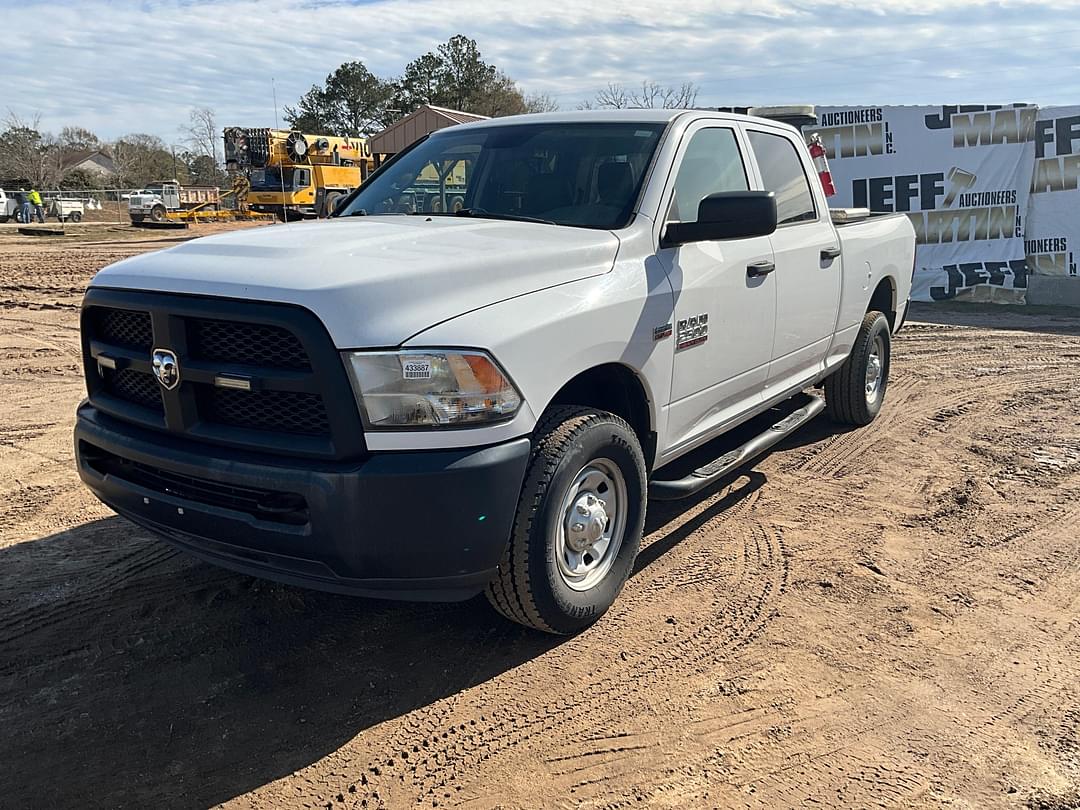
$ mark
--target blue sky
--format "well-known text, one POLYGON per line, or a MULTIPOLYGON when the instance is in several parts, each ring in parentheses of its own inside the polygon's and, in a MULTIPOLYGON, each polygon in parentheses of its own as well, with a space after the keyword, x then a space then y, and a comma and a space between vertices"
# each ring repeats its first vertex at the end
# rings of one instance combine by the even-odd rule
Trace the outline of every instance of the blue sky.
POLYGON ((484 55, 518 81, 526 91, 551 94, 564 109, 572 109, 610 82, 697 83, 701 106, 784 103, 855 104, 1026 102, 1049 104, 1080 103, 1080 2, 986 2, 982 0, 816 0, 810 3, 773 0, 631 0, 561 3, 490 0, 148 0, 136 3, 108 0, 0 0, 0 18, 6 31, 5 81, 0 89, 0 112, 12 111, 26 120, 40 114, 42 128, 54 131, 67 124, 84 126, 109 139, 130 132, 149 132, 175 142, 192 106, 214 108, 220 125, 265 126, 274 124, 273 77, 279 105, 290 103, 344 60, 360 59, 379 75, 397 76, 407 62, 458 32, 476 38, 484 55), (20 67, 12 57, 19 52, 29 59, 20 67))

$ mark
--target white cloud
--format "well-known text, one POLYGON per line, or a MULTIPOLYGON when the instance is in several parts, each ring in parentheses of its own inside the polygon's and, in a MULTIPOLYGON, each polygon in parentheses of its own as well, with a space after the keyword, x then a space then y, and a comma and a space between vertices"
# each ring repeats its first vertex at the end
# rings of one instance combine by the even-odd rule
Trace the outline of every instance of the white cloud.
POLYGON ((272 76, 280 106, 290 103, 344 60, 360 59, 379 75, 396 75, 408 61, 458 32, 477 38, 483 54, 530 90, 550 93, 570 109, 608 82, 697 82, 702 88, 699 104, 771 103, 783 101, 885 103, 1028 100, 1051 102, 1080 101, 1080 77, 1076 73, 1079 22, 1070 28, 1066 13, 1080 2, 995 2, 991 0, 893 0, 887 5, 854 0, 780 2, 776 0, 684 0, 668 6, 648 0, 550 5, 502 0, 374 0, 367 2, 296 0, 70 0, 66 4, 33 0, 4 9, 5 40, 19 46, 8 50, 7 77, 0 104, 26 116, 40 111, 46 129, 76 123, 108 136, 143 130, 174 139, 191 106, 212 106, 222 124, 267 125, 273 123, 272 76), (32 55, 20 64, 10 58, 17 53, 32 55))

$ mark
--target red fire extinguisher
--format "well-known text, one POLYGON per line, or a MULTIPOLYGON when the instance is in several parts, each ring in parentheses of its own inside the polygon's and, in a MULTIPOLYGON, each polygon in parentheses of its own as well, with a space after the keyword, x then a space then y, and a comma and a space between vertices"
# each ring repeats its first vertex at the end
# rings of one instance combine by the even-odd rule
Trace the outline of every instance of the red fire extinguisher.
POLYGON ((812 133, 809 139, 808 148, 818 174, 826 196, 830 197, 836 195, 836 190, 827 161, 825 148, 818 134, 812 133))

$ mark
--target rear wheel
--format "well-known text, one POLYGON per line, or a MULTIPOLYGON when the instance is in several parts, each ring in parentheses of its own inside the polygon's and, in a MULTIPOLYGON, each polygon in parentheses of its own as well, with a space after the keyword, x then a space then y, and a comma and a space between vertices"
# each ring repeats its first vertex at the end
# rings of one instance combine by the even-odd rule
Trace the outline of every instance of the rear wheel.
POLYGON ((70 221, 74 223, 79 223, 82 219, 82 213, 78 211, 73 211, 69 216, 70 221))
POLYGON ((323 217, 329 217, 334 211, 342 194, 338 192, 328 192, 325 198, 323 217))
POLYGON ((875 311, 867 313, 862 322, 851 352, 841 367, 826 379, 824 386, 827 411, 830 418, 837 423, 861 426, 871 423, 880 411, 887 388, 891 356, 891 339, 889 323, 884 314, 875 311))
POLYGON ((611 413, 578 407, 560 407, 552 410, 539 424, 509 544, 494 580, 487 586, 487 598, 500 613, 517 623, 555 634, 572 634, 592 624, 611 606, 630 574, 640 543, 646 507, 646 474, 642 451, 636 435, 625 421, 611 413))

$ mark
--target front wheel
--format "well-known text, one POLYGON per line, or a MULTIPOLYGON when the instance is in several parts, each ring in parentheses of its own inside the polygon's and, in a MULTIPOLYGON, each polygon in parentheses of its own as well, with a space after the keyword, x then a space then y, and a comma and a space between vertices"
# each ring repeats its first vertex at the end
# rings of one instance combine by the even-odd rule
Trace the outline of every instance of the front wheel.
POLYGON ((891 339, 889 322, 881 312, 869 312, 864 317, 850 354, 841 367, 825 380, 824 389, 828 415, 834 422, 862 426, 869 424, 880 411, 887 388, 891 356, 891 339))
POLYGON ((555 634, 572 634, 592 624, 612 605, 630 574, 639 547, 643 529, 647 497, 645 464, 638 437, 624 420, 607 412, 573 406, 554 408, 539 424, 508 547, 486 594, 489 601, 504 616, 523 625, 555 634))
POLYGON ((166 209, 160 205, 156 205, 151 208, 150 217, 151 221, 158 223, 164 222, 166 218, 166 209))

